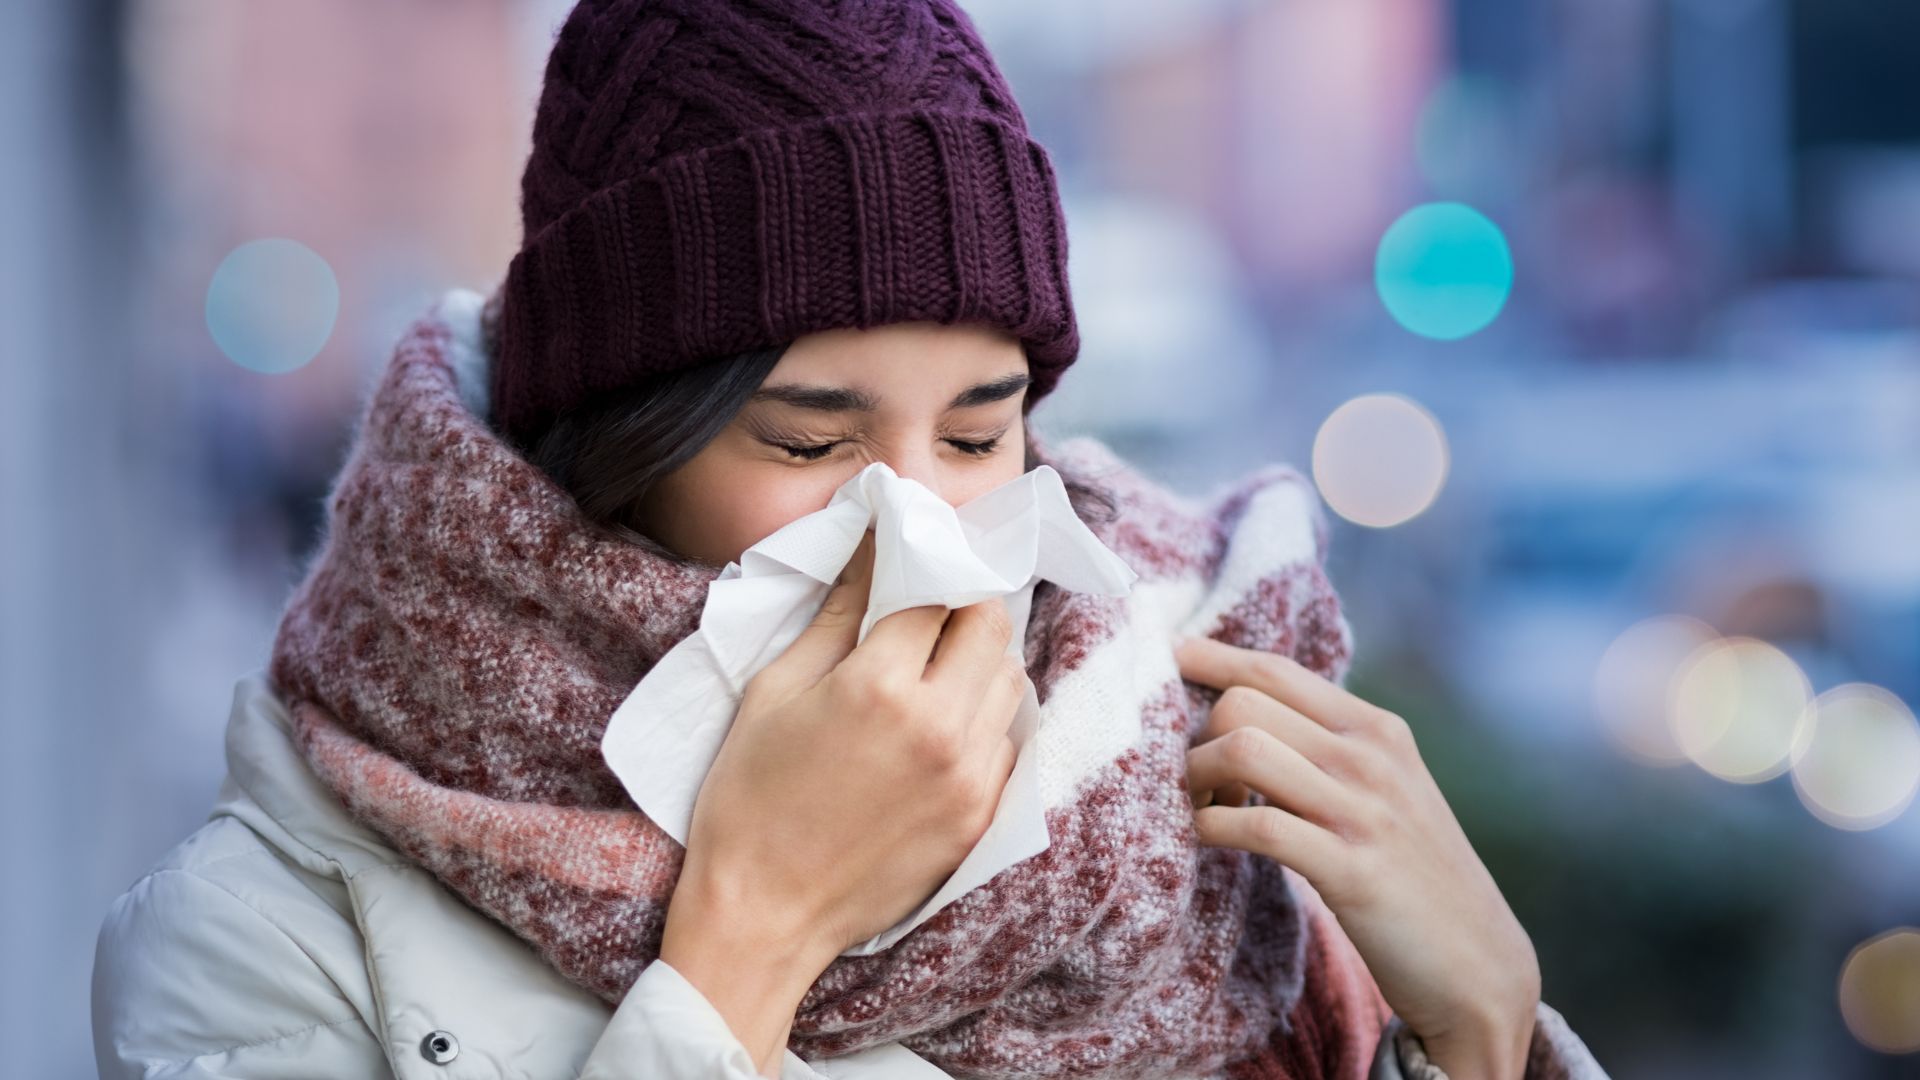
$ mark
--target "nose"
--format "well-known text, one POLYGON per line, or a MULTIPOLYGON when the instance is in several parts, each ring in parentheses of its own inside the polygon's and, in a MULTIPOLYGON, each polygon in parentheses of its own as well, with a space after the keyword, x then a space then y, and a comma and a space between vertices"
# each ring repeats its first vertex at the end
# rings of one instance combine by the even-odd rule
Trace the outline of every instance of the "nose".
POLYGON ((917 481, 950 503, 954 501, 948 488, 954 485, 951 478, 944 478, 938 459, 931 451, 923 448, 890 450, 882 459, 898 476, 917 481))

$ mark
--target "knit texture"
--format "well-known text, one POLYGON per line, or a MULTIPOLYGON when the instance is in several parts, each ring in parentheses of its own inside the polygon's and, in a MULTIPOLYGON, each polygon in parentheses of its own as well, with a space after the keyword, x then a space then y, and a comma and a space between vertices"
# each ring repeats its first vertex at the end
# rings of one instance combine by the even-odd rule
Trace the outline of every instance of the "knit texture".
MULTIPOLYGON (((897 1040, 956 1077, 1205 1077, 1211 1080, 1362 1079, 1386 1035, 1412 1075, 1436 1075, 1414 1036, 1393 1018, 1363 960, 1315 889, 1295 871, 1265 857, 1197 844, 1184 757, 1219 692, 1179 678, 1170 638, 1184 632, 1289 655, 1333 681, 1345 680, 1353 637, 1324 571, 1328 523, 1307 480, 1286 465, 1263 466, 1198 503, 1174 496, 1131 469, 1096 440, 1080 437, 1035 453, 1067 477, 1108 488, 1122 512, 1090 528, 1142 576, 1125 598, 1077 594, 1038 582, 1023 648, 1042 709, 1031 751, 1063 754, 1109 738, 1109 760, 1048 804, 1049 849, 1002 872, 876 955, 837 958, 801 1000, 788 1046, 811 1061, 897 1040)), ((283 613, 268 669, 304 757, 349 811, 479 910, 510 928, 567 978, 615 1004, 657 953, 684 850, 636 809, 600 756, 599 743, 612 712, 659 658, 696 628, 714 571, 673 562, 592 529, 567 493, 500 439, 484 420, 494 305, 455 289, 409 327, 360 416, 347 462, 328 492, 325 538, 283 613)), ((1526 1080, 1604 1080, 1604 1073, 1558 1013, 1540 1004, 1526 1080)))
MULTIPOLYGON (((1267 858, 1197 844, 1184 757, 1217 692, 1179 679, 1170 636, 1184 630, 1294 656, 1326 677, 1345 677, 1351 634, 1322 569, 1327 526, 1309 485, 1287 466, 1264 466, 1202 505, 1173 496, 1126 466, 1095 439, 1035 448, 1062 475, 1107 486, 1122 512, 1095 533, 1143 576, 1127 598, 1076 594, 1039 582, 1024 647, 1041 707, 1040 729, 1131 732, 1047 819, 1052 846, 956 901, 880 954, 836 958, 800 1002, 789 1045, 810 1061, 896 1040, 958 1077, 1362 1077, 1389 1013, 1364 965, 1302 878, 1267 858), (1130 695, 1128 722, 1087 702, 1110 702, 1117 686, 1130 695)), ((684 850, 635 808, 598 753, 608 717, 655 661, 696 627, 714 570, 676 563, 593 530, 564 490, 500 439, 472 409, 486 364, 479 294, 456 291, 409 327, 358 420, 348 459, 328 494, 325 538, 283 613, 268 669, 305 757, 350 811, 476 907, 526 939, 563 975, 614 1003, 655 956, 684 850)))
POLYGON ((998 327, 1023 341, 1032 378, 1025 409, 1049 393, 1079 350, 1067 274, 1067 233, 1053 168, 966 14, 946 0, 583 0, 563 23, 550 54, 522 185, 523 242, 506 275, 501 348, 493 389, 495 429, 524 448, 562 412, 597 394, 707 360, 786 343, 809 331, 910 321, 976 322, 998 327))
MULTIPOLYGON (((1109 486, 1122 511, 1095 533, 1142 575, 1127 599, 1074 593, 1040 582, 1024 646, 1041 707, 1041 729, 1128 730, 1109 760, 1045 817, 1053 845, 956 901, 880 954, 835 959, 801 1001, 788 1045, 810 1060, 897 1040, 955 1076, 1363 1076, 1389 1014, 1369 973, 1298 874, 1241 850, 1198 846, 1187 791, 1187 749, 1216 693, 1178 678, 1170 635, 1184 629, 1291 655, 1330 678, 1345 678, 1351 634, 1321 567, 1328 529, 1306 479, 1272 464, 1199 506, 1163 492, 1089 437, 1036 452, 1064 476, 1109 486), (1085 702, 1111 700, 1117 685, 1130 695, 1128 723, 1085 702)), ((472 381, 486 366, 480 295, 455 291, 407 330, 357 423, 347 463, 327 494, 325 539, 281 617, 269 669, 306 759, 354 815, 474 905, 527 940, 563 975, 614 1004, 654 958, 684 851, 633 806, 598 752, 607 719, 657 659, 696 628, 713 570, 681 565, 594 531, 568 495, 483 423, 472 381)))

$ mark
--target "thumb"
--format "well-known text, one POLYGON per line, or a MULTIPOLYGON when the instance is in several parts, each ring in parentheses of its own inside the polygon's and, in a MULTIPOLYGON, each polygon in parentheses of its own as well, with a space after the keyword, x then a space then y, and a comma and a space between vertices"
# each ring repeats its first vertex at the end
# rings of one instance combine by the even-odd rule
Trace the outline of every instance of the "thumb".
POLYGON ((857 645, 859 627, 867 610, 873 572, 875 533, 870 529, 864 532, 851 557, 812 620, 784 653, 768 666, 781 669, 778 677, 804 688, 815 685, 838 665, 857 645))

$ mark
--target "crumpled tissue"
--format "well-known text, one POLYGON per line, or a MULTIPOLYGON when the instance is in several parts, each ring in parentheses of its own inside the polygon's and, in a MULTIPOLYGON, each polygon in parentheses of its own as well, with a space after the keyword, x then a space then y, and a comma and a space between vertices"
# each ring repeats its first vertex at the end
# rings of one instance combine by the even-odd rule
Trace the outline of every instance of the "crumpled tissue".
MULTIPOLYGON (((1059 472, 1043 464, 956 507, 925 486, 876 461, 842 484, 825 508, 794 520, 745 550, 710 585, 699 627, 661 658, 613 713, 602 741, 603 757, 640 809, 678 842, 686 844, 697 794, 730 728, 748 680, 784 652, 812 620, 867 529, 875 530, 874 574, 858 641, 887 614, 932 603, 955 608, 1003 595, 1013 628, 1007 651, 1025 662, 1024 643, 1034 585, 1043 578, 1072 591, 1125 596, 1139 576, 1074 514, 1059 472)), ((840 955, 867 955, 885 948, 948 904, 1006 868, 1045 850, 1050 843, 1031 740, 1039 721, 1039 705, 1030 681, 1008 735, 1019 752, 990 825, 953 874, 915 910, 893 927, 840 955)))

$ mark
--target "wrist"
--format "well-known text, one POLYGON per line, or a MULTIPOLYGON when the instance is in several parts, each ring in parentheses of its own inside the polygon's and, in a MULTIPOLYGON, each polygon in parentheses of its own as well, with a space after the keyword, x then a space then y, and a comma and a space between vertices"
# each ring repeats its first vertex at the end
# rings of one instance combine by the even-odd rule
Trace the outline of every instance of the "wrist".
POLYGON ((758 1064, 778 1059, 800 1001, 838 952, 802 923, 717 875, 699 872, 688 873, 684 871, 669 904, 659 956, 704 995, 758 1064))
POLYGON ((1510 1015, 1487 1015, 1431 1035, 1421 1034, 1421 1043, 1429 1061, 1453 1080, 1520 1080, 1524 1077, 1532 1041, 1533 1013, 1530 1009, 1523 1018, 1510 1015))

